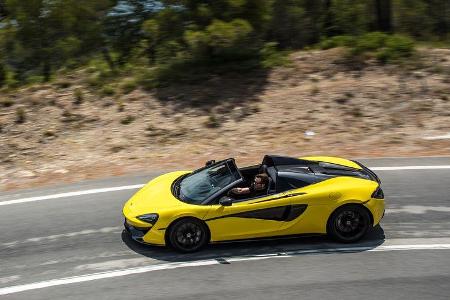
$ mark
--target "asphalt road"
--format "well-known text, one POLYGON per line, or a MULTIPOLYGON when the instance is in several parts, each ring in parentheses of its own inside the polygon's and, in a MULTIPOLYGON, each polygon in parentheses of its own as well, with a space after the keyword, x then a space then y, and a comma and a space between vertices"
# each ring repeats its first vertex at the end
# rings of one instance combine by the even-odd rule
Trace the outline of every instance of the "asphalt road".
POLYGON ((362 299, 366 298, 407 299, 450 299, 450 169, 438 166, 450 166, 450 157, 430 158, 360 160, 370 167, 384 168, 376 172, 382 180, 388 209, 380 227, 375 228, 366 239, 355 245, 341 245, 332 243, 325 237, 301 238, 213 245, 198 253, 187 255, 180 255, 164 248, 142 246, 130 241, 122 231, 121 205, 137 190, 132 186, 144 183, 158 174, 100 180, 65 186, 0 193, 0 297, 6 299, 121 299, 125 298, 166 299, 217 299, 221 298, 234 299, 362 299), (391 169, 403 166, 432 166, 432 169, 391 169), (115 191, 101 190, 110 187, 126 187, 115 191))

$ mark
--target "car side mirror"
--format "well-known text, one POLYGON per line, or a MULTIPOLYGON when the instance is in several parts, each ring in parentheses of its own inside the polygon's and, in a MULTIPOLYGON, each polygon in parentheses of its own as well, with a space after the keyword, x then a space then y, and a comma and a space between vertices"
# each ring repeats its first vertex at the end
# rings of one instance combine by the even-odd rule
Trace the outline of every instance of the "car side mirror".
POLYGON ((219 204, 223 206, 232 206, 233 200, 234 199, 227 197, 223 197, 225 198, 220 199, 219 204))
POLYGON ((209 160, 211 161, 207 161, 205 165, 205 166, 209 166, 215 163, 215 160, 209 160))

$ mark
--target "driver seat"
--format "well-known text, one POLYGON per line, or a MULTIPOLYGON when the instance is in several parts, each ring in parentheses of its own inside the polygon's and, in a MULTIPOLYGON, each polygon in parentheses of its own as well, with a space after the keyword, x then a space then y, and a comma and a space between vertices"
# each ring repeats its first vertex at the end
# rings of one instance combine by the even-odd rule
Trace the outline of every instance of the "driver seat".
POLYGON ((272 172, 269 171, 269 169, 266 164, 262 164, 259 170, 259 173, 264 173, 268 175, 268 178, 267 195, 269 195, 275 192, 276 188, 275 187, 275 182, 272 176, 273 176, 272 172))

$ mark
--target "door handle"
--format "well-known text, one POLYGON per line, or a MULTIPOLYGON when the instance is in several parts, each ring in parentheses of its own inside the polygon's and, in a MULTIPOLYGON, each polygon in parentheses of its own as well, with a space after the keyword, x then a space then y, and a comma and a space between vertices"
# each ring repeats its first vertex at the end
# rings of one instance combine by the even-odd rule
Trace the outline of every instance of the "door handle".
POLYGON ((283 194, 283 197, 287 197, 285 198, 291 197, 304 195, 307 194, 302 192, 300 193, 289 193, 283 194))

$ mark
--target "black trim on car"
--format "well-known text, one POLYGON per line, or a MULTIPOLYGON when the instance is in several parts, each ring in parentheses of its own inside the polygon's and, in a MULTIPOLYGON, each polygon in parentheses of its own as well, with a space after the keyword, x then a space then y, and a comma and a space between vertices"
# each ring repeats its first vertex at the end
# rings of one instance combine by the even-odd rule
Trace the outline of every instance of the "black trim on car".
POLYGON ((143 237, 150 231, 151 227, 147 228, 141 228, 133 226, 127 223, 126 219, 124 223, 125 230, 130 234, 130 235, 132 239, 139 242, 143 242, 143 237))
POLYGON ((368 174, 371 178, 373 180, 381 184, 381 181, 377 175, 371 170, 367 167, 365 166, 361 163, 357 161, 353 160, 352 161, 361 167, 364 171, 368 173, 368 174))
POLYGON ((260 209, 247 211, 218 217, 207 219, 205 220, 206 222, 224 218, 228 218, 232 217, 239 218, 244 218, 257 219, 268 220, 289 222, 299 217, 306 210, 307 206, 306 204, 298 204, 294 205, 291 205, 260 209))
MULTIPOLYGON (((308 193, 301 192, 300 193, 296 193, 288 194, 278 197, 262 200, 254 202, 248 203, 250 204, 254 204, 266 202, 277 200, 278 200, 291 197, 303 195, 307 194, 308 193)), ((248 199, 244 200, 247 201, 248 199)))

